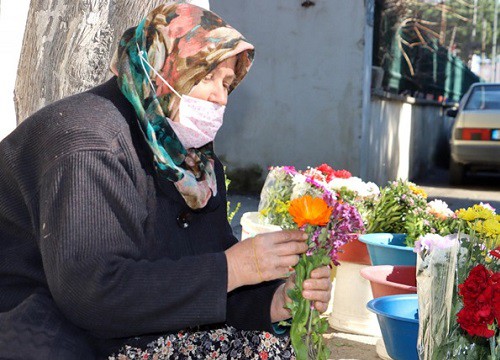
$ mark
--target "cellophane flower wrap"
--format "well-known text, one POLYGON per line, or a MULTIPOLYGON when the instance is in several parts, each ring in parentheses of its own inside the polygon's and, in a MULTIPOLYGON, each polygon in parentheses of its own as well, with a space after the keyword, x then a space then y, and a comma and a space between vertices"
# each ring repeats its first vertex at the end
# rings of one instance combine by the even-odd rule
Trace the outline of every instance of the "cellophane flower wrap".
POLYGON ((431 251, 426 247, 429 237, 419 239, 415 245, 420 254, 417 261, 417 284, 419 296, 420 325, 417 349, 421 360, 457 359, 462 360, 489 359, 500 359, 499 338, 500 308, 500 217, 489 205, 481 203, 466 209, 456 211, 458 234, 445 237, 449 239, 456 237, 452 242, 441 241, 439 249, 431 246, 431 251))
POLYGON ((449 332, 450 325, 454 316, 453 301, 455 286, 455 272, 459 243, 457 234, 449 235, 445 237, 437 234, 427 234, 416 241, 415 250, 418 254, 417 259, 417 288, 419 308, 419 325, 418 344, 417 348, 421 359, 438 359, 433 352, 437 345, 444 343, 449 332))
MULTIPOLYGON (((356 207, 344 201, 328 188, 328 182, 335 178, 328 170, 332 168, 323 166, 323 172, 320 167, 299 171, 292 167, 276 167, 271 169, 267 178, 261 194, 260 212, 269 223, 280 226, 285 229, 301 229, 309 235, 308 242, 309 250, 300 257, 299 263, 294 267, 295 277, 295 286, 288 294, 292 302, 288 305, 292 316, 290 333, 291 341, 297 356, 297 360, 316 359, 327 359, 329 353, 322 336, 328 328, 327 320, 322 318, 311 302, 302 297, 303 281, 309 278, 313 269, 330 264, 339 265, 337 258, 339 249, 348 242, 354 240, 364 229, 363 221, 356 207)), ((341 176, 348 176, 347 171, 335 172, 341 176)))

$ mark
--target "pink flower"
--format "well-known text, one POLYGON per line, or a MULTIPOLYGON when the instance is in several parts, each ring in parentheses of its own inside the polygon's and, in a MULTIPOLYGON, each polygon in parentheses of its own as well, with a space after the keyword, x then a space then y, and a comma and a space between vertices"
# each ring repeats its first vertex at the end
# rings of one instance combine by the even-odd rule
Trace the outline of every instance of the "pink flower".
POLYGON ((431 253, 435 249, 444 249, 449 248, 454 245, 457 241, 457 234, 448 235, 444 237, 437 234, 430 233, 420 237, 415 243, 414 252, 419 253, 425 250, 431 253))

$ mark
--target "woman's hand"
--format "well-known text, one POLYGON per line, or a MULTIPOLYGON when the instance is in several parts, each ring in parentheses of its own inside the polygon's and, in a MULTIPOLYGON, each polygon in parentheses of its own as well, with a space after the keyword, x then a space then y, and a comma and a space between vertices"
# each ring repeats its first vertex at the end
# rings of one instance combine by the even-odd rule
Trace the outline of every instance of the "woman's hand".
MULTIPOLYGON (((331 292, 332 284, 330 276, 331 274, 331 270, 327 265, 316 269, 311 272, 311 277, 304 281, 302 294, 304 298, 312 301, 315 308, 321 313, 326 312, 331 296, 331 292)), ((286 283, 280 286, 276 291, 273 298, 271 306, 271 321, 274 322, 281 321, 290 318, 290 309, 284 308, 285 304, 291 302, 291 300, 288 296, 287 292, 294 287, 295 275, 291 275, 287 280, 286 283)))
POLYGON ((304 232, 297 230, 287 230, 283 231, 259 234, 254 237, 239 242, 225 251, 228 267, 228 292, 240 286, 255 284, 280 278, 284 278, 289 272, 291 267, 295 266, 299 260, 299 255, 307 251, 308 247, 306 243, 307 236, 304 232))

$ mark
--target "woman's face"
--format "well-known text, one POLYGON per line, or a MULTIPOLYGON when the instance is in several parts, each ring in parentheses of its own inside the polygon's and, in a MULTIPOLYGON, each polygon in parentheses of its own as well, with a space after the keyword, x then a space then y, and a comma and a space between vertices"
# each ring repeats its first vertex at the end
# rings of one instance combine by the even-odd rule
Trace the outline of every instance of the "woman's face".
POLYGON ((202 80, 192 88, 188 95, 200 99, 216 103, 220 105, 227 105, 228 90, 235 78, 236 56, 232 56, 222 62, 202 80))

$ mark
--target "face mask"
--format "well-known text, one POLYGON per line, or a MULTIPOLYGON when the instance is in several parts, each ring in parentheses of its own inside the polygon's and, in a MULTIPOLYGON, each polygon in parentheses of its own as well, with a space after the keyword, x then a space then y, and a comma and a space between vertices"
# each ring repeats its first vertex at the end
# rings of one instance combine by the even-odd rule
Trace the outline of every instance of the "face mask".
POLYGON ((204 100, 185 95, 181 95, 155 70, 143 56, 144 52, 138 48, 139 56, 146 76, 154 92, 156 91, 150 78, 144 66, 145 62, 151 70, 180 98, 179 109, 179 121, 175 122, 168 118, 166 118, 168 122, 185 148, 198 148, 214 140, 217 133, 223 123, 223 118, 225 106, 204 100))

